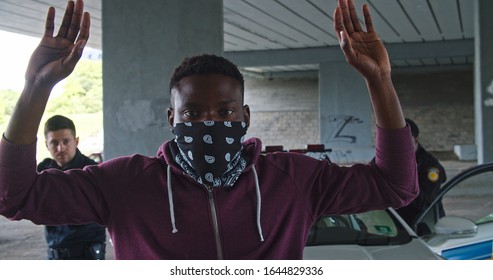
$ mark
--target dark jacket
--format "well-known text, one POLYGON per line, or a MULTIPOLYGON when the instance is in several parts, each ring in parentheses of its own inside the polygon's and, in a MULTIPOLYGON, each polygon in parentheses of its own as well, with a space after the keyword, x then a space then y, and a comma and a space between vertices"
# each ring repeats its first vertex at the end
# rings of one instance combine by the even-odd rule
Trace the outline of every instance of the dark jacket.
MULTIPOLYGON (((409 224, 411 224, 419 213, 431 204, 431 203, 436 196, 440 189, 442 184, 447 180, 445 169, 443 167, 435 157, 427 151, 419 144, 416 154, 416 160, 418 168, 418 173, 420 192, 417 198, 407 206, 399 209, 397 211, 402 218, 409 224)), ((440 216, 444 216, 444 211, 441 202, 438 204, 440 216)))
MULTIPOLYGON (((106 240, 106 233, 104 227, 93 222, 92 224, 76 225, 45 226, 45 235, 48 247, 48 259, 56 258, 50 249, 67 248, 78 255, 80 254, 84 254, 86 247, 94 243, 104 244, 106 240)), ((50 158, 44 159, 37 167, 38 172, 51 168, 62 170, 68 170, 78 168, 82 168, 89 165, 95 165, 98 163, 84 155, 77 149, 74 159, 62 168, 58 165, 56 161, 50 158)))

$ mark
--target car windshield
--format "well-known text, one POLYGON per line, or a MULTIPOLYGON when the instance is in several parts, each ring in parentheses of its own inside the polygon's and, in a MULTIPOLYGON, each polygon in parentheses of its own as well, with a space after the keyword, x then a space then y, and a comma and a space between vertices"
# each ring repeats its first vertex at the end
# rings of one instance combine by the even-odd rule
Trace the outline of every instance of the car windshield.
POLYGON ((408 243, 412 238, 402 225, 393 215, 389 210, 376 210, 367 212, 355 214, 339 215, 332 215, 324 216, 317 220, 310 231, 306 246, 333 245, 342 244, 365 245, 391 245, 408 243))

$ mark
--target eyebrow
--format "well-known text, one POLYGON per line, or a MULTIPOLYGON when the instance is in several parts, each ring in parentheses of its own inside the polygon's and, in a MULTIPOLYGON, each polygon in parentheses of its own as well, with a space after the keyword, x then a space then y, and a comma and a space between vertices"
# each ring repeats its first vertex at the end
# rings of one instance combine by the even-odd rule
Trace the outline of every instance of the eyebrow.
MULTIPOLYGON (((203 102, 195 102, 191 101, 193 102, 187 102, 183 104, 183 107, 190 108, 190 107, 195 108, 199 107, 203 105, 203 102)), ((221 102, 216 103, 216 105, 224 106, 229 105, 233 103, 238 103, 237 101, 233 99, 228 99, 230 100, 219 101, 221 102)))
POLYGON ((49 143, 56 142, 64 141, 65 140, 70 140, 68 141, 72 140, 68 137, 64 138, 63 138, 59 140, 53 139, 50 140, 49 143))

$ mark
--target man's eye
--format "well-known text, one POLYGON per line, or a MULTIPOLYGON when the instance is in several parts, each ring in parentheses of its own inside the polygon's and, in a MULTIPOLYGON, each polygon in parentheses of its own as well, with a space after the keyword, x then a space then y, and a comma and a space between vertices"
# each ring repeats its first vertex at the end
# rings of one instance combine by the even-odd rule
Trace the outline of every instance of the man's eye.
POLYGON ((195 117, 199 114, 197 112, 193 111, 188 111, 184 112, 184 115, 187 117, 195 117))
POLYGON ((226 109, 222 111, 222 114, 225 115, 230 115, 234 113, 234 110, 228 109, 226 109))

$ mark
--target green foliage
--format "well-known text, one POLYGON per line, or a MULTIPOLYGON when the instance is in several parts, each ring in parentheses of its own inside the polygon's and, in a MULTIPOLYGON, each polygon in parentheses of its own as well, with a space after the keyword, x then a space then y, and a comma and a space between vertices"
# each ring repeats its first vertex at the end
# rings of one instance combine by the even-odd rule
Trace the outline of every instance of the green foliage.
MULTIPOLYGON (((9 117, 12 113, 18 98, 19 98, 20 93, 16 92, 12 90, 0 90, 0 118, 4 118, 7 114, 9 117)), ((3 122, 1 121, 0 121, 1 124, 3 122)))
POLYGON ((5 121, 5 114, 6 108, 5 103, 3 99, 0 99, 0 123, 4 123, 5 121))
POLYGON ((48 114, 69 114, 96 113, 102 111, 102 61, 86 60, 81 60, 72 74, 67 78, 63 93, 60 95, 51 99, 46 110, 48 114))

